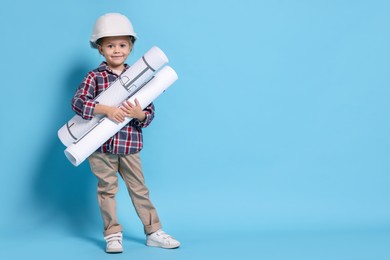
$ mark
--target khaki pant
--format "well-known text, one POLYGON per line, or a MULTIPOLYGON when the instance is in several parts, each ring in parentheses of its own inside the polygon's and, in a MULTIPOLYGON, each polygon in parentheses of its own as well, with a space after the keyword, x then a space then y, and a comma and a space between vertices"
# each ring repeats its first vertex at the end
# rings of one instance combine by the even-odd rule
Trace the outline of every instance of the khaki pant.
POLYGON ((144 226, 144 231, 146 235, 154 232, 161 228, 161 226, 157 212, 149 198, 149 191, 145 184, 142 169, 140 157, 139 153, 127 155, 118 155, 95 152, 88 158, 92 172, 98 179, 97 196, 104 224, 104 237, 122 231, 122 226, 118 223, 116 211, 116 203, 115 196, 118 190, 118 172, 124 181, 136 211, 144 226))

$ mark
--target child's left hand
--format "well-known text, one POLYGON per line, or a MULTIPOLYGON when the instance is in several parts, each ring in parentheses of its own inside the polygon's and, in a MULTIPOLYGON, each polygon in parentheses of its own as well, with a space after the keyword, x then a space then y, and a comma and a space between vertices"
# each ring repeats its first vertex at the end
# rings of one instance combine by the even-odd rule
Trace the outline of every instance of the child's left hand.
POLYGON ((145 120, 146 116, 144 112, 143 112, 139 102, 136 98, 134 101, 136 103, 134 104, 127 100, 123 102, 121 108, 126 114, 125 116, 128 117, 134 118, 140 120, 141 122, 145 120))

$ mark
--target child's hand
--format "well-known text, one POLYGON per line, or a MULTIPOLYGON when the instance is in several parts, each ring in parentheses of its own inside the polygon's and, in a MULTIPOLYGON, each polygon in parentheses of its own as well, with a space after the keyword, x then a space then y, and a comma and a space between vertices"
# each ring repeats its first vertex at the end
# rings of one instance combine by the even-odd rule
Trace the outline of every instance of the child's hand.
POLYGON ((121 106, 122 111, 124 112, 126 117, 129 117, 137 119, 141 121, 141 122, 145 120, 146 116, 144 112, 143 113, 142 108, 138 100, 136 98, 135 100, 135 104, 132 103, 128 101, 127 100, 122 103, 123 106, 121 106))
POLYGON ((110 107, 106 113, 106 116, 111 120, 117 123, 122 123, 125 119, 126 114, 121 108, 111 107, 110 107))

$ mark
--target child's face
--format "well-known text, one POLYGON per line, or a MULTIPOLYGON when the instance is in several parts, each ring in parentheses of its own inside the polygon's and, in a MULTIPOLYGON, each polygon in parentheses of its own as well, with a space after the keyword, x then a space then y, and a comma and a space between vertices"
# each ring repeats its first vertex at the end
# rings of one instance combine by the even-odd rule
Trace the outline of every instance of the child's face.
POLYGON ((132 45, 129 37, 125 36, 114 36, 112 37, 106 37, 101 40, 100 45, 98 45, 99 51, 105 58, 108 65, 111 69, 122 70, 124 69, 124 64, 126 60, 132 49, 132 45))

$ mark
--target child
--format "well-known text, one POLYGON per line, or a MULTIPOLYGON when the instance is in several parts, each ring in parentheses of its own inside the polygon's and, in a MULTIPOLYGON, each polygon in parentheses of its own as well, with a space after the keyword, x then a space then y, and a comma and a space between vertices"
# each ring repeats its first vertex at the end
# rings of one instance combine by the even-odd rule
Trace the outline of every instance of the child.
POLYGON ((109 13, 100 17, 96 22, 90 42, 92 48, 96 48, 105 59, 98 68, 89 72, 78 88, 72 101, 72 109, 86 120, 90 119, 95 115, 101 114, 118 123, 124 121, 126 116, 134 119, 108 140, 95 152, 88 158, 91 169, 98 180, 97 196, 104 224, 104 238, 106 242, 106 253, 118 253, 123 252, 122 241, 122 227, 118 222, 116 212, 116 203, 115 196, 118 189, 118 172, 125 183, 137 213, 143 224, 147 245, 165 248, 176 248, 180 246, 179 242, 161 230, 161 224, 156 210, 149 198, 149 192, 145 184, 141 166, 141 162, 139 153, 143 146, 142 135, 142 128, 148 126, 154 118, 154 104, 149 104, 143 111, 137 99, 134 105, 126 100, 121 107, 111 107, 96 103, 93 99, 115 81, 122 72, 126 71, 129 67, 125 62, 133 47, 136 37, 131 23, 124 15, 117 13, 109 13))

